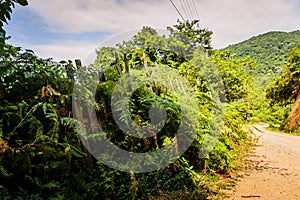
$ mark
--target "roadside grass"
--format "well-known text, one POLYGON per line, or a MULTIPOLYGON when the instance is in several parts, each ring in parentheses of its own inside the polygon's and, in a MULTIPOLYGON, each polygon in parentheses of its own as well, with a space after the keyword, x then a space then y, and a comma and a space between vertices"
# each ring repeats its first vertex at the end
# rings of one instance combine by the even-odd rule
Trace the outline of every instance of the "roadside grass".
POLYGON ((282 130, 278 127, 274 126, 270 126, 266 128, 268 131, 275 132, 281 134, 285 134, 297 136, 300 136, 300 130, 298 131, 286 131, 282 130))
POLYGON ((158 195, 154 197, 150 198, 150 200, 171 200, 175 199, 186 200, 221 200, 230 197, 230 192, 237 186, 238 182, 242 180, 243 177, 247 175, 245 172, 251 166, 246 160, 251 152, 255 146, 257 139, 253 135, 252 126, 248 125, 242 128, 247 131, 249 138, 243 143, 239 145, 236 145, 234 149, 230 153, 232 159, 230 171, 224 174, 219 174, 207 171, 201 172, 197 175, 202 178, 197 188, 193 192, 181 190, 166 194, 167 193, 162 192, 158 195))
POLYGON ((250 163, 245 160, 250 156, 251 151, 255 148, 255 146, 257 143, 258 139, 254 136, 253 131, 253 126, 249 125, 245 125, 243 128, 248 134, 249 135, 249 139, 239 146, 233 151, 232 152, 231 157, 232 155, 233 164, 230 173, 220 176, 219 175, 219 180, 216 182, 211 182, 210 185, 213 189, 211 190, 216 192, 215 193, 210 195, 208 199, 215 200, 220 200, 225 199, 230 197, 230 192, 235 189, 235 188, 240 180, 241 181, 246 175, 245 171, 250 168, 250 163))

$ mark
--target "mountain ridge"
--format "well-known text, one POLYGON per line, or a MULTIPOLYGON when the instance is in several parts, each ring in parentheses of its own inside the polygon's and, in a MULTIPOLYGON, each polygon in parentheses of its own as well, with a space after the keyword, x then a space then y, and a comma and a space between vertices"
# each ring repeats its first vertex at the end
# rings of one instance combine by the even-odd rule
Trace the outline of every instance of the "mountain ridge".
POLYGON ((289 52, 292 48, 299 47, 300 45, 300 30, 289 31, 291 32, 279 31, 271 31, 257 35, 238 43, 229 45, 221 50, 229 50, 235 53, 237 57, 244 57, 249 56, 257 60, 258 67, 256 73, 261 75, 270 73, 271 72, 277 75, 281 73, 281 69, 286 63, 289 52))

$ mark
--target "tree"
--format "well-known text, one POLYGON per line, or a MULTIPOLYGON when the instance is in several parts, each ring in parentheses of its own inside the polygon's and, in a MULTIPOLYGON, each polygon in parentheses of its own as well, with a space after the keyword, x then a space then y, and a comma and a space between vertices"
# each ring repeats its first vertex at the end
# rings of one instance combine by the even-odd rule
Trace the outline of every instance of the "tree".
POLYGON ((300 48, 291 49, 286 66, 284 66, 284 74, 275 82, 267 89, 267 98, 271 99, 271 105, 278 104, 285 106, 290 105, 288 104, 293 104, 292 110, 286 122, 285 127, 286 130, 292 130, 299 129, 300 125, 300 114, 299 110, 300 102, 300 48))
POLYGON ((267 97, 272 100, 272 104, 279 103, 283 105, 286 105, 295 101, 300 91, 300 48, 295 48, 297 49, 292 49, 289 55, 288 60, 286 66, 283 67, 284 72, 282 76, 280 77, 272 84, 270 86, 267 90, 267 97))
MULTIPOLYGON (((28 4, 27 0, 0 0, 0 50, 1 56, 0 60, 1 64, 1 68, 3 68, 4 67, 3 64, 5 59, 4 57, 10 54, 8 53, 12 51, 16 48, 5 45, 6 33, 4 29, 3 28, 4 23, 8 24, 7 23, 7 20, 10 20, 11 18, 10 16, 12 12, 12 8, 14 8, 16 2, 17 4, 24 6, 28 5, 28 4)), ((5 98, 7 94, 5 88, 3 84, 2 76, 0 75, 0 99, 5 98)))
POLYGON ((250 57, 242 58, 237 58, 234 53, 229 51, 223 50, 221 51, 213 51, 212 56, 212 60, 217 66, 219 70, 223 80, 225 86, 226 98, 228 102, 231 102, 243 99, 247 96, 251 88, 252 79, 249 73, 248 75, 246 71, 251 71, 251 69, 255 68, 256 64, 255 60, 251 59, 250 57))
POLYGON ((211 42, 211 37, 213 33, 207 29, 203 29, 199 28, 199 20, 195 20, 182 22, 179 20, 177 20, 178 24, 174 25, 173 27, 169 27, 167 28, 170 32, 171 36, 176 38, 184 42, 188 42, 191 46, 195 48, 200 46, 208 50, 212 49, 211 42), (191 40, 186 41, 186 38, 185 38, 181 36, 186 36, 191 40))
POLYGON ((2 46, 5 42, 6 33, 4 29, 3 28, 4 23, 8 24, 6 23, 8 22, 6 21, 11 19, 12 8, 16 7, 15 6, 15 3, 20 4, 18 5, 24 6, 28 5, 28 4, 27 0, 0 0, 0 45, 2 46))
MULTIPOLYGON (((242 143, 246 137, 236 117, 226 122, 227 129, 223 130, 215 147, 208 156, 199 158, 199 151, 205 148, 202 141, 209 136, 211 127, 213 135, 219 133, 222 126, 217 124, 219 119, 223 119, 216 101, 212 100, 214 94, 208 92, 205 81, 201 76, 210 75, 210 80, 219 75, 211 67, 211 61, 204 53, 199 41, 198 49, 190 47, 196 42, 178 33, 169 37, 159 36, 153 29, 146 27, 124 46, 104 47, 98 51, 98 58, 92 66, 83 66, 78 70, 73 69, 70 63, 57 63, 39 58, 31 51, 21 51, 21 48, 5 45, 0 54, 0 76, 9 98, 0 99, 0 195, 8 199, 58 199, 127 199, 131 198, 144 199, 155 198, 161 194, 170 199, 178 197, 189 199, 194 192, 201 193, 201 197, 206 198, 201 191, 211 191, 203 180, 229 172, 232 167, 230 153, 242 143), (77 82, 81 71, 86 78, 83 83, 92 81, 92 76, 100 70, 105 73, 105 81, 99 81, 94 98, 97 102, 92 102, 99 118, 105 122, 103 129, 113 144, 132 152, 143 152, 154 151, 173 142, 182 145, 175 136, 181 124, 186 124, 186 134, 195 127, 197 132, 195 140, 181 158, 163 169, 145 174, 122 173, 107 167, 95 160, 89 169, 84 148, 79 136, 85 136, 76 124, 85 129, 92 127, 87 122, 80 123, 74 119, 70 118, 72 105, 71 100, 77 97, 72 93, 74 78, 77 82), (129 100, 130 118, 122 118, 123 114, 122 110, 117 110, 120 121, 130 119, 141 127, 140 131, 154 133, 145 127, 156 120, 148 114, 155 104, 165 108, 167 119, 161 131, 149 138, 141 138, 131 137, 120 129, 113 118, 111 104, 114 87, 121 77, 133 83, 140 76, 147 78, 152 76, 148 83, 134 91, 129 100), (180 108, 179 102, 190 103, 190 90, 196 98, 196 104, 180 108), (191 63, 179 52, 190 50, 191 63), (173 68, 161 77, 156 70, 173 68), (186 77, 187 82, 178 80, 180 76, 186 77), (130 77, 124 75, 128 69, 130 69, 130 77), (178 40, 179 36, 188 40, 178 40), (212 108, 216 108, 216 113, 212 113, 212 108), (200 113, 193 110, 199 107, 200 113)), ((94 91, 91 87, 79 92, 84 96, 92 95, 94 91)), ((89 114, 83 106, 81 111, 75 104, 73 112, 78 108, 85 118, 89 118, 89 114)), ((229 65, 241 70, 245 62, 239 62, 229 65)), ((122 87, 118 103, 123 103, 125 92, 122 87)), ((89 135, 93 141, 103 135, 89 135)), ((219 62, 226 64, 226 57, 219 62)), ((213 86, 218 89, 218 85, 213 86)))

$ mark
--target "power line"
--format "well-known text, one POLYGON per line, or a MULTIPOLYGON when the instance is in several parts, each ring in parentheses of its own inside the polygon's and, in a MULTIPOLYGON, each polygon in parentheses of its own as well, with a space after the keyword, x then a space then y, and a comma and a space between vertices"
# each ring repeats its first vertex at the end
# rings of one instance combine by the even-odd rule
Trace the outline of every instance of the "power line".
POLYGON ((184 0, 183 1, 184 7, 186 8, 187 14, 187 18, 190 19, 192 18, 188 9, 188 6, 186 1, 184 0))
POLYGON ((186 21, 176 6, 172 0, 170 0, 170 1, 180 16, 183 20, 184 21, 186 21))
POLYGON ((195 0, 193 0, 193 5, 195 9, 197 17, 198 17, 198 21, 200 19, 196 5, 195 0))
POLYGON ((188 17, 187 12, 182 2, 182 0, 179 0, 182 8, 183 8, 185 14, 188 19, 188 17))
POLYGON ((187 4, 192 17, 191 20, 193 20, 194 19, 193 14, 189 1, 187 0, 187 4))

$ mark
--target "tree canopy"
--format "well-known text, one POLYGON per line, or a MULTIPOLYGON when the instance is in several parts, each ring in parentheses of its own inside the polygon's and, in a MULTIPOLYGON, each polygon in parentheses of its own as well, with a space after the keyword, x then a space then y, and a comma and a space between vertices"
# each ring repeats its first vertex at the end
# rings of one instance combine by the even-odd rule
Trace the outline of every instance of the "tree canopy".
POLYGON ((265 75, 271 72, 278 76, 282 71, 282 66, 287 62, 289 51, 293 48, 299 47, 300 39, 300 31, 294 31, 289 33, 285 32, 270 32, 256 36, 244 41, 237 44, 230 45, 225 49, 232 51, 239 57, 244 57, 249 56, 257 60, 257 64, 258 66, 255 72, 258 75, 265 75))
MULTIPOLYGON (((206 52, 210 49, 211 31, 197 27, 198 20, 193 22, 180 23, 169 29, 170 36, 161 36, 152 27, 145 27, 131 39, 113 47, 103 47, 97 50, 97 59, 89 66, 74 67, 71 62, 63 61, 59 63, 52 60, 39 58, 31 51, 3 43, 0 58, 0 117, 0 196, 10 199, 142 199, 165 197, 172 199, 177 198, 206 198, 214 192, 209 183, 222 175, 228 174, 236 168, 234 158, 244 149, 240 146, 249 140, 241 125, 247 120, 243 116, 244 110, 235 109, 248 96, 251 78, 247 71, 251 71, 256 62, 248 58, 239 59, 227 51, 211 51, 213 57, 208 57, 206 52), (184 144, 177 140, 177 133, 182 122, 187 128, 181 132, 188 133, 192 130, 196 130, 195 138, 185 152, 173 162, 161 169, 143 174, 122 172, 108 167, 93 157, 88 145, 107 136, 110 142, 122 149, 134 153, 152 152, 172 144, 179 146, 184 144), (111 106, 113 91, 119 80, 129 80, 132 87, 138 77, 144 77, 147 83, 137 88, 128 99, 129 110, 124 112, 122 109, 125 98, 119 98, 115 110, 111 106), (149 113, 155 104, 164 109, 166 118, 163 128, 156 135, 146 126, 159 120, 149 113), (88 120, 91 116, 87 107, 90 103, 103 130, 92 135, 84 134, 82 130, 88 130, 93 128, 88 120), (137 126, 138 134, 150 133, 151 137, 131 137, 119 127, 114 117, 119 121, 137 126), (92 102, 86 102, 81 108, 75 102, 90 95, 94 98, 92 102), (85 88, 80 86, 96 80, 96 88, 85 88), (158 69, 166 69, 163 78, 155 75, 158 69), (173 72, 186 79, 186 82, 180 82, 180 79, 173 76, 173 72), (78 84, 79 96, 74 95, 74 87, 78 84), (191 96, 195 97, 196 103, 189 105, 191 96), (89 77, 80 82, 81 74, 89 77), (79 113, 84 120, 73 117, 79 113), (226 113, 222 112, 227 105, 230 105, 226 113), (209 141, 214 143, 211 149, 209 141), (205 147, 209 150, 203 153, 205 147)), ((11 12, 8 8, 16 3, 26 5, 25 1, 0 1, 9 2, 3 23, 11 12)), ((128 91, 121 87, 121 94, 125 95, 128 91)), ((140 163, 154 166, 158 163, 140 163)), ((183 138, 190 135, 180 133, 183 138)))
POLYGON ((24 6, 28 5, 28 4, 27 0, 1 0, 0 3, 0 45, 1 45, 0 47, 4 44, 6 35, 5 29, 4 31, 3 27, 4 23, 8 24, 8 20, 12 19, 11 18, 12 8, 16 7, 15 6, 15 3, 20 4, 18 5, 24 6))
POLYGON ((281 103, 286 105, 287 104, 295 101, 300 91, 300 50, 299 48, 295 48, 290 51, 287 63, 286 64, 283 68, 284 72, 281 77, 277 78, 279 79, 271 85, 270 86, 267 91, 267 97, 271 99, 273 103, 281 103))

